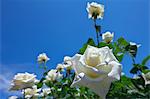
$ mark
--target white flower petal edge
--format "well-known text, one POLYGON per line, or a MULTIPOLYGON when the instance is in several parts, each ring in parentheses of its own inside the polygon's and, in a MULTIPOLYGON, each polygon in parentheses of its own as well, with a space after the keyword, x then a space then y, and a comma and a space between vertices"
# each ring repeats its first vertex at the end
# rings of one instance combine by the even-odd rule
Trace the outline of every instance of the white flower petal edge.
POLYGON ((71 86, 72 87, 84 86, 90 88, 92 90, 102 98, 100 99, 105 99, 107 92, 108 94, 109 88, 110 86, 112 81, 110 80, 112 79, 106 78, 105 79, 98 81, 94 81, 88 78, 84 73, 81 73, 75 77, 74 81, 71 86))
POLYGON ((108 75, 108 76, 113 78, 117 80, 120 80, 120 76, 122 71, 121 72, 122 68, 121 64, 114 61, 113 61, 108 64, 108 65, 112 66, 112 70, 111 71, 108 75))

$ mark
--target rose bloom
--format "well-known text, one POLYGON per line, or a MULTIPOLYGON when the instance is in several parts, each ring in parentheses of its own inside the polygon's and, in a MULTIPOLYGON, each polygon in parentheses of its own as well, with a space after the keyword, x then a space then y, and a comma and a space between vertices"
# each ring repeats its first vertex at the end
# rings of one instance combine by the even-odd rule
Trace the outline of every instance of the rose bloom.
POLYGON ((64 66, 61 64, 57 64, 57 68, 56 66, 57 71, 63 71, 64 70, 64 66))
POLYGON ((51 89, 49 88, 43 88, 42 91, 43 92, 39 95, 43 97, 49 96, 47 95, 51 93, 51 89))
POLYGON ((48 61, 49 59, 47 55, 45 54, 47 53, 41 53, 43 54, 39 54, 37 61, 40 63, 43 63, 44 61, 44 63, 48 61))
POLYGON ((149 85, 150 83, 150 72, 149 72, 145 74, 143 72, 142 75, 143 79, 144 77, 145 85, 149 85))
POLYGON ((49 81, 55 81, 61 78, 62 78, 62 74, 59 73, 61 72, 56 71, 58 70, 53 69, 51 70, 50 70, 46 76, 46 82, 49 81))
POLYGON ((20 90, 26 88, 32 87, 32 86, 39 81, 36 79, 36 75, 32 74, 30 74, 26 72, 27 73, 19 73, 16 75, 14 77, 12 81, 10 90, 20 90))
POLYGON ((104 41, 104 42, 108 43, 112 42, 114 35, 114 33, 109 32, 105 32, 107 33, 102 34, 102 38, 104 41))
POLYGON ((68 69, 66 70, 71 70, 72 68, 72 64, 71 57, 67 56, 65 56, 64 59, 64 68, 68 69))
POLYGON ((38 99, 39 95, 40 97, 39 91, 40 93, 41 89, 37 89, 37 86, 33 86, 32 88, 28 88, 26 89, 22 92, 25 96, 25 99, 38 99))
POLYGON ((121 70, 122 66, 115 57, 112 52, 112 50, 107 47, 98 48, 91 46, 88 45, 88 46, 84 54, 83 55, 77 54, 71 59, 73 64, 72 63, 73 68, 75 71, 76 75, 73 82, 71 86, 84 86, 89 88, 95 92, 97 94, 103 99, 105 99, 107 93, 108 93, 111 82, 116 80, 120 80, 121 70))
POLYGON ((104 5, 100 4, 99 4, 95 2, 89 3, 88 1, 87 6, 86 10, 88 11, 88 17, 94 19, 100 19, 98 18, 102 19, 104 14, 104 5))

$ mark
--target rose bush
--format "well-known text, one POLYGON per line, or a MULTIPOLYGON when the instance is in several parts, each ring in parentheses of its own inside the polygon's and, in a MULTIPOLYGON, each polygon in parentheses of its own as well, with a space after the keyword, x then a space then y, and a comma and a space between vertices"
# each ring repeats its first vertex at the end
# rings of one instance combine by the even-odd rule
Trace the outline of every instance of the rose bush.
POLYGON ((113 39, 115 33, 107 32, 101 33, 101 26, 96 23, 97 19, 103 19, 104 11, 104 5, 96 3, 97 2, 87 3, 87 9, 89 17, 93 19, 94 23, 94 27, 96 32, 96 37, 97 45, 91 37, 88 40, 79 51, 73 57, 65 56, 62 63, 57 64, 56 68, 48 69, 46 64, 49 59, 45 52, 39 55, 37 60, 39 64, 44 70, 43 75, 40 80, 36 80, 36 75, 27 73, 19 73, 14 76, 10 90, 15 91, 22 91, 22 96, 11 96, 9 99, 49 99, 100 99, 98 98, 105 99, 105 98, 112 99, 150 99, 150 71, 147 64, 150 59, 150 56, 146 56, 140 64, 135 62, 137 52, 140 45, 135 44, 137 43, 130 42, 126 40, 122 37, 118 38, 115 42, 113 39), (122 67, 123 67, 121 63, 125 55, 131 57, 133 64, 133 66, 130 71, 131 74, 136 75, 133 77, 127 77, 122 71, 122 67), (103 41, 98 40, 101 38, 103 41))

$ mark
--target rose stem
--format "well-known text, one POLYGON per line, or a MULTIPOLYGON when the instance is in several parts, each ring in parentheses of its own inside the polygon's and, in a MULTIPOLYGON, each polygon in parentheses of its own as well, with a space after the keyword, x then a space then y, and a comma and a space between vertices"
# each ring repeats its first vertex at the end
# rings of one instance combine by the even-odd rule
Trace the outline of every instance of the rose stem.
POLYGON ((99 47, 99 34, 96 29, 96 19, 94 19, 94 25, 96 32, 97 44, 99 47))
POLYGON ((46 62, 44 62, 44 70, 47 71, 46 62))

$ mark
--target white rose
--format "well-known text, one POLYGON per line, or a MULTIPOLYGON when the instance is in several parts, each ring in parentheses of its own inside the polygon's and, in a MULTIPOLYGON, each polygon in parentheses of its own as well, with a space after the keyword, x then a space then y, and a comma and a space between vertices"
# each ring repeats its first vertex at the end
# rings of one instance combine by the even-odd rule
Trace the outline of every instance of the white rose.
POLYGON ((88 45, 88 46, 84 54, 83 55, 77 54, 73 57, 72 56, 72 61, 73 65, 72 65, 75 71, 76 75, 72 84, 72 86, 84 86, 89 88, 99 95, 102 99, 105 99, 106 94, 108 93, 111 82, 115 80, 119 80, 120 78, 121 72, 121 68, 122 66, 115 57, 112 52, 108 47, 98 48, 91 46, 88 45))
POLYGON ((32 74, 30 74, 26 72, 27 73, 19 73, 16 75, 14 77, 12 81, 12 84, 10 85, 12 85, 10 89, 11 90, 20 90, 26 88, 32 87, 35 83, 37 83, 38 80, 36 79, 36 75, 32 74))
POLYGON ((42 97, 46 97, 47 95, 51 93, 51 89, 49 88, 43 88, 42 91, 41 95, 42 97))
POLYGON ((143 72, 142 75, 143 79, 144 77, 145 85, 149 85, 150 83, 150 72, 149 72, 145 74, 143 72))
POLYGON ((86 10, 88 11, 88 17, 94 19, 100 19, 98 18, 103 19, 104 11, 104 5, 100 4, 99 4, 95 2, 89 3, 88 1, 87 6, 86 10))
POLYGON ((45 54, 47 53, 41 53, 43 54, 39 54, 37 61, 40 63, 47 62, 49 59, 47 55, 45 54))
POLYGON ((26 89, 22 92, 25 96, 26 99, 38 99, 38 98, 40 94, 38 93, 42 90, 41 89, 37 89, 37 86, 33 86, 32 88, 28 88, 26 89))
POLYGON ((63 71, 64 70, 64 66, 62 64, 58 64, 56 68, 58 72, 59 71, 63 71))
POLYGON ((56 71, 58 70, 53 69, 51 70, 50 70, 46 76, 46 81, 54 81, 59 79, 62 78, 62 74, 59 73, 61 72, 56 71))
POLYGON ((71 70, 72 68, 72 64, 71 57, 67 56, 65 56, 64 59, 64 68, 68 69, 66 70, 71 70))
POLYGON ((104 41, 104 42, 108 43, 112 42, 114 35, 114 33, 109 32, 105 32, 107 33, 102 34, 102 38, 104 41))
POLYGON ((7 99, 18 99, 18 96, 11 96, 7 99))

